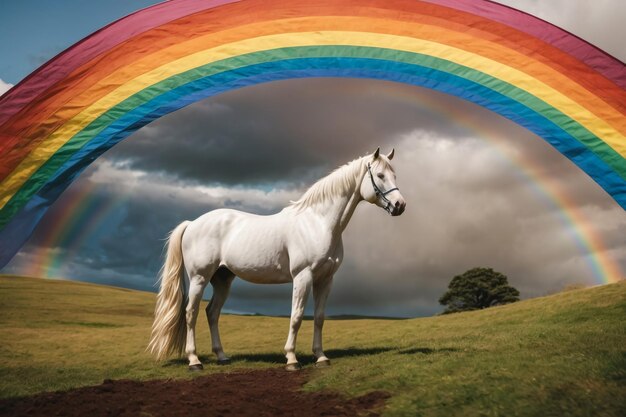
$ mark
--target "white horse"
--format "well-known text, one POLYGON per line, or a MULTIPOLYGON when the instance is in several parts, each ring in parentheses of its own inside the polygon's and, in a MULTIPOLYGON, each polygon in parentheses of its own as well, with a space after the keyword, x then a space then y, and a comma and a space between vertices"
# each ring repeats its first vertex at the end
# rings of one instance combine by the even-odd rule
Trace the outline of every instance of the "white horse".
POLYGON ((296 339, 301 323, 308 294, 312 288, 315 303, 313 349, 317 366, 326 366, 331 363, 322 350, 322 329, 324 321, 324 310, 333 277, 343 259, 342 234, 351 218, 358 203, 364 200, 382 207, 392 216, 402 215, 406 204, 396 185, 396 176, 390 162, 394 153, 393 149, 387 156, 381 155, 377 149, 375 153, 355 160, 339 168, 310 187, 301 198, 274 215, 261 216, 228 209, 213 210, 191 222, 185 221, 175 228, 169 236, 166 260, 161 273, 161 285, 157 300, 151 338, 148 350, 160 360, 172 354, 182 355, 183 348, 188 356, 190 370, 199 370, 203 367, 196 353, 195 326, 202 294, 208 282, 213 286, 213 296, 206 310, 212 341, 212 350, 217 356, 218 365, 231 362, 223 351, 218 330, 219 316, 234 277, 261 284, 293 282, 293 298, 289 334, 284 348, 287 360, 287 370, 301 369, 295 354, 296 339), (187 295, 184 283, 185 271, 189 280, 187 295))

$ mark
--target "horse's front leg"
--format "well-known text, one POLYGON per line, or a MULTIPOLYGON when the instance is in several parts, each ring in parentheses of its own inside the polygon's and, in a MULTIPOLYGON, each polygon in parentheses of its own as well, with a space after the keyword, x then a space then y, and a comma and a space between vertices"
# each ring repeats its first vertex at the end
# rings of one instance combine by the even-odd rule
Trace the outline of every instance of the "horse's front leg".
POLYGON ((316 367, 330 366, 330 360, 324 355, 322 344, 322 333, 325 317, 325 307, 332 283, 332 275, 318 280, 313 283, 313 295, 315 304, 314 313, 314 330, 312 351, 316 359, 316 367))
POLYGON ((286 344, 284 349, 286 354, 287 362, 286 369, 290 371, 298 370, 302 367, 298 362, 295 354, 295 350, 297 334, 301 324, 308 295, 312 282, 312 274, 309 269, 305 269, 296 275, 293 279, 293 288, 292 307, 289 333, 286 344))

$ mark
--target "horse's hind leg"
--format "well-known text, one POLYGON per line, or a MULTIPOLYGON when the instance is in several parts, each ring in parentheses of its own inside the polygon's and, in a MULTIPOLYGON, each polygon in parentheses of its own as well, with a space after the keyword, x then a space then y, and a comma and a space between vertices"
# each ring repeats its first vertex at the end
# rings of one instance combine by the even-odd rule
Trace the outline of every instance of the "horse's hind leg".
POLYGON ((225 354, 223 350, 220 338, 218 324, 221 310, 228 296, 231 285, 234 278, 234 274, 226 268, 220 268, 214 275, 211 280, 213 291, 213 295, 211 300, 206 309, 206 313, 210 330, 212 342, 212 350, 217 356, 217 363, 222 365, 230 363, 230 359, 225 354))
POLYGON ((292 306, 289 335, 284 349, 286 354, 287 362, 286 370, 293 371, 302 368, 296 358, 295 352, 297 335, 301 324, 307 299, 312 283, 312 274, 309 269, 305 269, 293 278, 293 287, 292 306))
POLYGON ((186 343, 186 351, 189 361, 189 370, 198 370, 203 369, 201 362, 196 354, 195 335, 195 327, 201 299, 206 283, 206 279, 200 275, 190 275, 188 301, 186 309, 187 338, 186 343))

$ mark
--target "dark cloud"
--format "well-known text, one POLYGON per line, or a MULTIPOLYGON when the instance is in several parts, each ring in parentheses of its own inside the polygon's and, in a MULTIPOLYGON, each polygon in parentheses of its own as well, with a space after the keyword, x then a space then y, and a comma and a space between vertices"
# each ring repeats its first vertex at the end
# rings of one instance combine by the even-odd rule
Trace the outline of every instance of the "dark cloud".
MULTIPOLYGON (((418 128, 425 131, 437 131, 451 137, 462 137, 465 133, 458 126, 448 123, 443 115, 434 109, 451 105, 454 99, 426 90, 392 83, 347 79, 311 79, 282 81, 231 92, 186 108, 162 118, 136 133, 133 137, 109 152, 107 158, 123 161, 133 168, 153 172, 165 173, 185 181, 214 182, 225 184, 260 184, 284 181, 309 182, 331 169, 357 156, 370 152, 393 137, 418 128), (418 96, 412 91, 421 91, 418 96)), ((473 105, 456 101, 454 105, 462 107, 473 105)))

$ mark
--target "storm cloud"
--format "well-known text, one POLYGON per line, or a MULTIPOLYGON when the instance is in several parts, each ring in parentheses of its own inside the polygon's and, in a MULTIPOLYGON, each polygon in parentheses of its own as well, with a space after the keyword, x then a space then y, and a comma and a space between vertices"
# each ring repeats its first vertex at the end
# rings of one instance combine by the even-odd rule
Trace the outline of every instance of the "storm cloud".
POLYGON ((437 131, 450 137, 463 137, 463 130, 456 125, 447 123, 445 116, 434 109, 448 107, 453 99, 421 88, 421 95, 407 94, 410 88, 399 84, 348 79, 312 79, 308 80, 292 80, 249 87, 210 99, 164 117, 137 132, 131 140, 111 150, 107 157, 126 163, 131 168, 172 176, 187 181, 219 183, 228 185, 276 183, 300 181, 302 185, 315 180, 329 170, 347 161, 371 151, 391 137, 410 132, 417 127, 426 131, 437 131))

